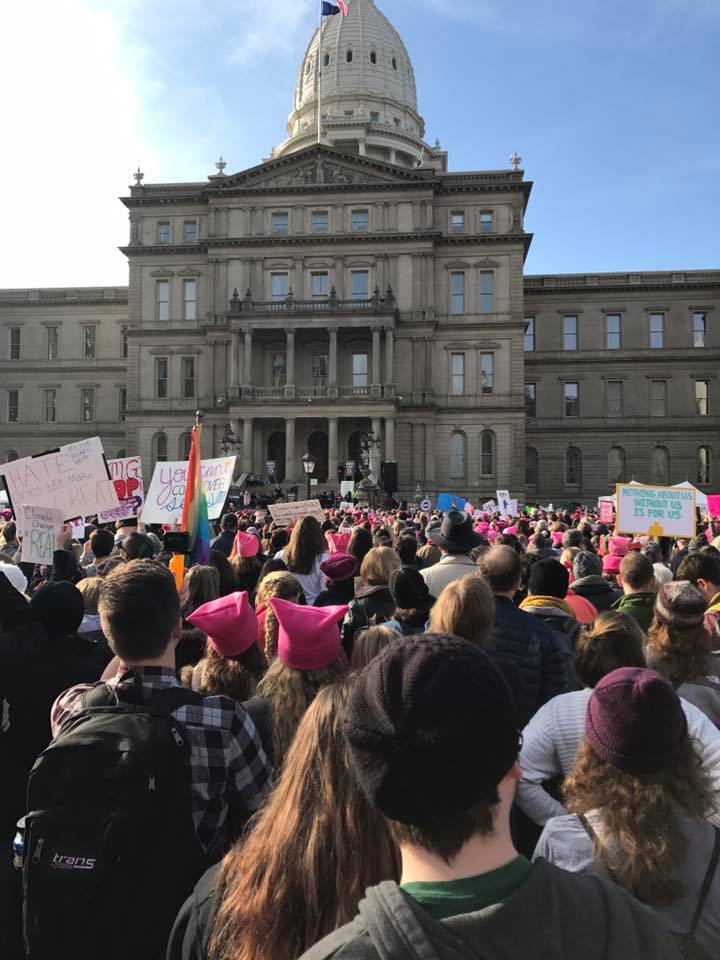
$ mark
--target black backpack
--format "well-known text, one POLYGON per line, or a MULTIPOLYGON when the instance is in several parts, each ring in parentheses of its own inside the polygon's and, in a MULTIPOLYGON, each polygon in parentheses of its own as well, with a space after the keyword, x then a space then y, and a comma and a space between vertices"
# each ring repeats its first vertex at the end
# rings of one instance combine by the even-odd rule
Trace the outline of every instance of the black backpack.
POLYGON ((189 751, 185 730, 169 715, 183 705, 202 702, 200 695, 178 687, 161 690, 141 704, 140 680, 137 676, 133 703, 119 700, 113 688, 102 685, 84 694, 81 712, 67 721, 57 736, 36 761, 29 777, 22 866, 24 895, 24 934, 29 960, 161 960, 176 914, 208 864, 193 825, 188 757, 189 751))

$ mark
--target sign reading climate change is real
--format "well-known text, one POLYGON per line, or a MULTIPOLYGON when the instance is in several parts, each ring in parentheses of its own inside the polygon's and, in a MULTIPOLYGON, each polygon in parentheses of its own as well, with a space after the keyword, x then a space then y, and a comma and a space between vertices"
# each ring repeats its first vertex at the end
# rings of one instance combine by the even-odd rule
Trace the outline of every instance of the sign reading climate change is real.
POLYGON ((696 531, 695 491, 688 489, 622 484, 617 486, 616 501, 616 531, 623 534, 644 535, 654 537, 666 536, 671 537, 695 537, 696 531))

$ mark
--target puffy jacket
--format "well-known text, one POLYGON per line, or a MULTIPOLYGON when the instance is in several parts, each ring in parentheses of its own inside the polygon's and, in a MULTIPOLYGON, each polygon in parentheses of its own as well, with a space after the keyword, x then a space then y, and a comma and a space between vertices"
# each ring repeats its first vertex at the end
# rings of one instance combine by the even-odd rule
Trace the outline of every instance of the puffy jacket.
POLYGON ((554 630, 537 617, 518 609, 510 599, 496 595, 496 613, 493 634, 494 645, 493 650, 497 657, 515 664, 519 670, 523 687, 525 708, 528 716, 532 716, 546 701, 567 690, 562 646, 554 630))
POLYGON ((599 613, 611 609, 613 605, 622 595, 622 591, 614 587, 600 575, 592 575, 574 581, 572 585, 573 593, 586 599, 595 606, 599 613))
POLYGON ((574 652, 577 638, 582 628, 574 616, 557 607, 539 606, 535 607, 531 606, 532 596, 524 604, 524 610, 540 620, 553 630, 561 648, 565 679, 565 690, 577 689, 577 682, 574 669, 574 652))
POLYGON ((342 626, 342 644, 349 660, 350 659, 354 640, 356 633, 373 625, 383 624, 393 616, 396 606, 389 589, 385 584, 376 586, 367 586, 361 589, 349 605, 349 609, 342 626))

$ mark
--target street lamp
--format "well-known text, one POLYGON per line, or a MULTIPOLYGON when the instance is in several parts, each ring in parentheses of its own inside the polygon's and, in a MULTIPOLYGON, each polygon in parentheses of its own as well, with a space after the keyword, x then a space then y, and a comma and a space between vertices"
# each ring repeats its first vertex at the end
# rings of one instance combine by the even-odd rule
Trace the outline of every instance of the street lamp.
POLYGON ((225 433, 220 442, 220 446, 224 456, 228 456, 238 453, 239 443, 233 432, 230 424, 228 423, 225 429, 225 433))
POLYGON ((311 483, 311 476, 315 470, 316 462, 312 454, 308 451, 301 459, 304 472, 306 476, 307 488, 307 494, 306 499, 310 501, 311 483))

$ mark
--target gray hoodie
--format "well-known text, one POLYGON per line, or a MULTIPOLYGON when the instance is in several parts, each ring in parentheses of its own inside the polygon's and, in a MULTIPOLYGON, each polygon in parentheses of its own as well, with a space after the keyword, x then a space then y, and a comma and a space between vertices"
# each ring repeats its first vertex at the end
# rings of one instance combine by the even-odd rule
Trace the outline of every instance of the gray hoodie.
POLYGON ((527 880, 505 901, 477 912, 436 922, 415 900, 390 881, 368 890, 355 920, 328 936, 304 954, 301 960, 516 960, 681 960, 680 952, 651 911, 615 885, 591 876, 574 876, 540 859, 527 880))

